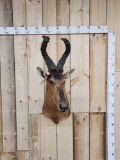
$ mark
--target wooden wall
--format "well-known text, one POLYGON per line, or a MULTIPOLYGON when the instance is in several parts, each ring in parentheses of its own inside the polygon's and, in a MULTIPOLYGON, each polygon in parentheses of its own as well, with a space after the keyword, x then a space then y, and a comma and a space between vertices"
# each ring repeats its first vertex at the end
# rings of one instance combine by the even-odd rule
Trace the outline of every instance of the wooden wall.
MULTIPOLYGON (((107 61, 107 34, 85 34, 81 35, 50 35, 51 39, 48 48, 48 52, 56 64, 64 50, 64 45, 59 38, 64 37, 68 38, 71 42, 71 54, 67 60, 63 71, 68 71, 71 67, 76 69, 71 78, 67 82, 66 88, 70 103, 71 103, 71 109, 74 114, 71 114, 69 118, 56 125, 50 120, 44 117, 41 113, 44 100, 44 84, 41 85, 42 78, 38 74, 35 67, 39 66, 47 70, 40 53, 40 46, 42 41, 42 37, 37 35, 31 36, 0 36, 0 74, 1 72, 0 85, 1 88, 0 93, 0 160, 83 160, 105 160, 106 158, 106 106, 107 61)), ((108 25, 110 31, 116 31, 116 61, 115 84, 115 152, 116 160, 119 160, 120 154, 120 129, 119 125, 120 85, 120 51, 119 47, 120 33, 120 0, 34 0, 0 0, 0 27, 7 26, 46 26, 91 25, 108 25)))

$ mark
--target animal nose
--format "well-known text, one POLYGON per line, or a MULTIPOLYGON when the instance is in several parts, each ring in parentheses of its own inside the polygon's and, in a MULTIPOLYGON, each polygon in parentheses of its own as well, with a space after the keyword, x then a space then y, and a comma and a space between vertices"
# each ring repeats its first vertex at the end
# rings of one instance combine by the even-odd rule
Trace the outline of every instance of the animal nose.
POLYGON ((66 105, 59 104, 59 107, 62 112, 65 112, 68 108, 68 106, 66 105))

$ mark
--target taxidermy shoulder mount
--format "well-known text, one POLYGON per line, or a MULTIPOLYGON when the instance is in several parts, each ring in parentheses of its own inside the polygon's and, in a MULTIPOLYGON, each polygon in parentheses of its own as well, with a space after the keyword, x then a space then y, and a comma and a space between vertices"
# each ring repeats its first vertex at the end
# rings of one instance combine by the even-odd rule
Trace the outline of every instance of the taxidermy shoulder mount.
POLYGON ((39 73, 46 81, 46 90, 45 99, 43 107, 43 115, 53 120, 54 123, 57 124, 62 120, 66 118, 70 115, 70 108, 68 100, 66 93, 65 86, 65 82, 68 77, 72 74, 75 69, 71 69, 71 70, 64 74, 63 73, 63 67, 68 56, 70 52, 71 48, 70 42, 65 38, 61 38, 62 41, 64 42, 66 49, 59 61, 57 65, 55 65, 51 58, 49 56, 46 50, 48 42, 49 42, 50 38, 47 36, 43 36, 43 41, 41 45, 41 52, 48 69, 49 74, 47 74, 44 70, 39 67, 37 67, 37 69, 39 73))

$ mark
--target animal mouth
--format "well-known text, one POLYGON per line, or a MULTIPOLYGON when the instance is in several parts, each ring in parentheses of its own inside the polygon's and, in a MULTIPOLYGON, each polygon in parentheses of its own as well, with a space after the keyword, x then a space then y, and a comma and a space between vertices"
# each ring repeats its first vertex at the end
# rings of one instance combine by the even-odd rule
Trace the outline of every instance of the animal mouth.
POLYGON ((65 112, 68 108, 68 106, 62 106, 60 103, 59 107, 61 112, 65 112))

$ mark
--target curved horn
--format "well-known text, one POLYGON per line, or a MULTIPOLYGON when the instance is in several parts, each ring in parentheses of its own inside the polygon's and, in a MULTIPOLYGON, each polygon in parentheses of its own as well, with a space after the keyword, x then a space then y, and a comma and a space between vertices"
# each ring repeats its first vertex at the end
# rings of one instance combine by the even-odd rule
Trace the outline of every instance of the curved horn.
POLYGON ((41 52, 47 66, 49 70, 53 70, 58 68, 57 67, 52 60, 48 55, 46 51, 47 43, 49 42, 50 38, 47 36, 42 36, 43 40, 42 44, 41 45, 41 52))
POLYGON ((57 66, 58 69, 63 70, 63 67, 68 56, 70 52, 71 48, 70 42, 65 38, 61 38, 61 41, 62 39, 66 47, 66 49, 64 53, 58 63, 57 66))

